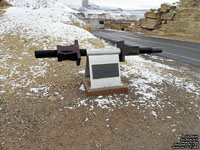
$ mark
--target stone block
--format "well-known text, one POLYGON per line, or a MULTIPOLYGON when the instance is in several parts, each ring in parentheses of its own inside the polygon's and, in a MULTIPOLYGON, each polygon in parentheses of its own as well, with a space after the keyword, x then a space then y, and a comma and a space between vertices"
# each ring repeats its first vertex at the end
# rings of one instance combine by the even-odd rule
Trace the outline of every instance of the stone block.
POLYGON ((176 14, 174 13, 166 13, 162 15, 161 19, 166 20, 173 20, 176 14))
POLYGON ((147 29, 153 30, 157 28, 161 23, 161 20, 159 19, 153 19, 145 18, 140 20, 141 26, 142 28, 147 29))
POLYGON ((135 21, 134 26, 135 27, 139 27, 140 25, 140 21, 135 21))
POLYGON ((162 14, 161 12, 155 12, 157 11, 153 12, 149 12, 145 13, 145 17, 148 18, 156 19, 160 19, 162 14))
POLYGON ((161 4, 161 6, 160 11, 165 13, 169 11, 171 7, 170 5, 165 4, 161 4))

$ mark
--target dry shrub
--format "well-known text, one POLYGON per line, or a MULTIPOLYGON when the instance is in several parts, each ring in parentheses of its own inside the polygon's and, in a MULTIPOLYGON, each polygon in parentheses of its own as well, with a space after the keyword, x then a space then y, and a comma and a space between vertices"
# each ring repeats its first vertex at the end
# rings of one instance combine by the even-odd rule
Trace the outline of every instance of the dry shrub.
POLYGON ((85 45, 89 43, 92 44, 93 47, 96 48, 104 48, 105 47, 101 40, 98 38, 94 38, 90 39, 82 40, 81 43, 80 41, 81 45, 85 45))
POLYGON ((83 25, 80 25, 80 23, 76 22, 77 23, 73 23, 73 25, 88 31, 88 32, 92 32, 92 27, 91 26, 87 24, 83 25))
POLYGON ((80 27, 81 27, 80 23, 78 22, 72 24, 75 26, 80 27))
POLYGON ((5 14, 5 11, 0 10, 0 18, 4 12, 5 14))
POLYGON ((12 5, 8 3, 8 2, 4 0, 0 0, 0 7, 6 8, 12 6, 12 5))
POLYGON ((80 28, 82 28, 88 31, 88 32, 92 32, 92 27, 89 25, 84 25, 80 28))

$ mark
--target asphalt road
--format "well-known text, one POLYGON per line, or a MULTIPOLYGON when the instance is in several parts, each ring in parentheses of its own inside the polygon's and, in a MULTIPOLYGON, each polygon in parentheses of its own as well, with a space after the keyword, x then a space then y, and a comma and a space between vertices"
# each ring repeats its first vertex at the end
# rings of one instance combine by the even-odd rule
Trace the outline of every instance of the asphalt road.
POLYGON ((105 38, 110 40, 114 40, 118 41, 122 40, 126 41, 124 42, 130 45, 144 47, 162 47, 163 51, 163 53, 161 54, 155 54, 157 55, 168 58, 180 61, 197 67, 200 67, 200 43, 187 42, 183 41, 173 40, 160 38, 143 36, 138 34, 133 33, 116 31, 110 30, 96 30, 92 32, 94 35, 99 37, 101 38, 105 38))

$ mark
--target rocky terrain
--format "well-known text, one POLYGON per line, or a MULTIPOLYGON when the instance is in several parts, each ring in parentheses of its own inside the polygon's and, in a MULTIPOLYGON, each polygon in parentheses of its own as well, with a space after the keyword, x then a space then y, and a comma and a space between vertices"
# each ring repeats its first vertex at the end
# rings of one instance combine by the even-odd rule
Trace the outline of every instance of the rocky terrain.
POLYGON ((148 33, 153 33, 159 35, 174 36, 185 37, 185 40, 190 39, 192 39, 198 41, 200 38, 200 10, 198 7, 194 7, 194 3, 190 3, 192 5, 186 5, 190 2, 181 1, 179 5, 177 6, 171 6, 167 4, 162 4, 160 8, 155 10, 156 9, 151 9, 151 11, 144 14, 145 18, 141 19, 135 23, 135 31, 140 31, 145 32, 151 31, 148 33))
POLYGON ((184 8, 200 8, 200 1, 198 0, 180 0, 179 5, 179 7, 184 8))

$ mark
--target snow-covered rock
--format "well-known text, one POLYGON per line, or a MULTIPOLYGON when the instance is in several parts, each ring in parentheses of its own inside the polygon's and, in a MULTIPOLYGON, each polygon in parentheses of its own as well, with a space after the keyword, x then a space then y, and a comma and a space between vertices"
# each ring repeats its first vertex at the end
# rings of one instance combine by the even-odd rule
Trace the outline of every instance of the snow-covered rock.
POLYGON ((6 0, 14 6, 19 7, 24 7, 33 9, 46 8, 55 8, 60 9, 64 10, 63 9, 69 12, 77 13, 75 12, 78 12, 72 9, 67 6, 66 1, 62 0, 6 0))
POLYGON ((55 45, 58 44, 66 44, 64 45, 72 44, 75 40, 79 40, 79 42, 84 41, 85 48, 92 48, 92 44, 87 39, 95 39, 97 38, 87 31, 74 25, 78 24, 81 26, 85 25, 85 23, 79 19, 71 12, 75 12, 74 11, 59 0, 55 1, 51 0, 8 0, 11 4, 16 6, 8 8, 1 18, 0 25, 0 35, 2 39, 4 35, 10 34, 13 35, 17 35, 19 32, 21 38, 32 39, 33 45, 37 46, 37 43, 42 43, 47 40, 47 45, 53 41, 54 41, 55 45), (55 41, 61 41, 59 43, 55 41))
POLYGON ((1 20, 0 27, 0 34, 2 35, 7 33, 12 32, 12 33, 19 30, 20 29, 21 36, 24 36, 29 39, 31 38, 35 38, 39 39, 45 36, 47 36, 53 38, 65 38, 71 40, 80 39, 78 40, 83 40, 89 38, 94 38, 94 36, 88 32, 80 28, 73 26, 73 23, 78 22, 81 24, 85 24, 84 23, 73 15, 66 11, 53 8, 42 8, 34 10, 35 9, 12 7, 7 9, 7 12, 6 12, 1 20))

